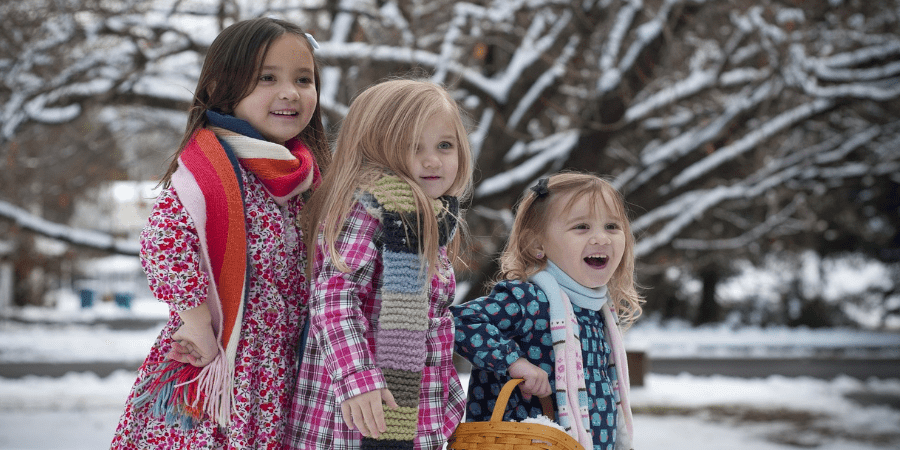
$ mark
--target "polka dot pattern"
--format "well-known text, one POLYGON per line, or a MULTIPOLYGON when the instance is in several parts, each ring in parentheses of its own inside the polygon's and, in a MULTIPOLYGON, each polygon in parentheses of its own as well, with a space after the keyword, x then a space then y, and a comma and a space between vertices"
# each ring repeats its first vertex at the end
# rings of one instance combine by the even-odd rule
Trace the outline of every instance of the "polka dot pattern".
MULTIPOLYGON (((549 325, 549 303, 545 294, 533 284, 516 281, 502 281, 496 285, 489 295, 451 308, 456 320, 456 351, 473 363, 465 421, 489 421, 494 404, 501 388, 509 378, 507 368, 520 357, 525 358, 548 373, 551 387, 555 391, 552 341, 549 325)), ((583 309, 573 305, 573 310, 579 325, 587 392, 589 399, 589 416, 595 450, 614 449, 616 422, 616 408, 611 386, 609 361, 611 349, 605 337, 605 327, 601 312, 583 309)), ((543 414, 538 398, 525 401, 516 389, 510 397, 504 419, 517 421, 543 414)))

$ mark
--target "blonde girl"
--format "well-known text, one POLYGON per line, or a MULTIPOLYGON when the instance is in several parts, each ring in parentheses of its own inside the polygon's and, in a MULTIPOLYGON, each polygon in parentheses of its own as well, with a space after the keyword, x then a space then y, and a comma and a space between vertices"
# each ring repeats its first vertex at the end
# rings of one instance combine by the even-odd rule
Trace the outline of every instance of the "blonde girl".
POLYGON ((511 378, 524 378, 521 390, 511 397, 505 419, 520 421, 543 413, 538 397, 552 396, 559 424, 586 449, 630 449, 632 432, 627 363, 620 328, 626 328, 640 314, 642 301, 634 286, 634 241, 621 195, 605 180, 590 174, 562 173, 542 179, 530 189, 518 206, 509 241, 500 259, 502 280, 495 285, 489 295, 452 308, 456 325, 456 351, 473 363, 468 393, 467 421, 489 421, 493 402, 502 385, 511 378))
POLYGON ((267 18, 238 22, 228 27, 212 42, 202 67, 183 140, 162 183, 164 187, 141 234, 141 260, 154 296, 169 304, 170 315, 140 370, 110 447, 120 449, 256 449, 281 441, 291 399, 290 390, 296 376, 297 345, 307 314, 308 282, 296 272, 306 264, 306 253, 298 224, 301 208, 310 191, 320 182, 320 173, 330 158, 319 106, 319 72, 312 39, 293 23, 267 18))
POLYGON ((459 108, 444 88, 426 81, 392 80, 368 88, 353 101, 337 138, 332 168, 307 206, 305 232, 311 248, 316 247, 311 303, 310 327, 289 421, 287 447, 313 449, 402 448, 439 449, 461 420, 464 405, 463 392, 452 362, 454 323, 448 309, 454 298, 455 280, 450 256, 457 244, 460 224, 459 201, 470 193, 472 174, 471 153, 459 108))

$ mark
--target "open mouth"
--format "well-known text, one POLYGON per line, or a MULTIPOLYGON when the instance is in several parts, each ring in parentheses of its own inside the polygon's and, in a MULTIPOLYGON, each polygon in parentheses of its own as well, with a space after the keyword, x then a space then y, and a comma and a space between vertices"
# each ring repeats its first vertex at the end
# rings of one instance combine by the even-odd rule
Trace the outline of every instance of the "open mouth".
POLYGON ((299 114, 295 111, 274 111, 270 113, 278 116, 284 116, 291 117, 296 116, 299 114))
POLYGON ((585 263, 591 267, 596 269, 600 269, 606 266, 609 259, 609 256, 593 255, 584 258, 585 263))

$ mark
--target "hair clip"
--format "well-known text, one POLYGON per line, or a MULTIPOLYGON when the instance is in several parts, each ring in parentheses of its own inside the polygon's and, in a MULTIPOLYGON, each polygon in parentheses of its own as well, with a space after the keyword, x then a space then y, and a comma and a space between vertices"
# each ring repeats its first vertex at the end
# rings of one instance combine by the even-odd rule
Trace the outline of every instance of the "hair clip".
POLYGON ((537 184, 529 188, 536 194, 536 198, 540 199, 544 197, 550 193, 548 185, 549 181, 549 177, 545 177, 538 180, 537 184))
POLYGON ((320 46, 312 35, 308 33, 304 33, 305 36, 309 43, 313 48, 315 50, 319 50, 320 46))

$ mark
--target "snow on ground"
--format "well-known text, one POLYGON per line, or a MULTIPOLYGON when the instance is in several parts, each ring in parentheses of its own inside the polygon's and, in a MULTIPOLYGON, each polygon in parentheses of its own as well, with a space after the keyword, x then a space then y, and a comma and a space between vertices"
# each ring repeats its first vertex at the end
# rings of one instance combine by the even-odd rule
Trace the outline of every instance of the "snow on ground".
MULTIPOLYGON (((136 297, 127 311, 110 302, 98 302, 90 309, 82 309, 75 293, 56 293, 56 308, 25 308, 0 314, 0 362, 142 361, 161 328, 154 326, 144 329, 112 329, 96 323, 138 319, 149 322, 166 320, 168 312, 166 304, 147 297, 136 297)), ((645 351, 651 358, 732 357, 794 357, 831 356, 900 357, 900 333, 845 329, 817 329, 778 327, 762 328, 737 328, 725 325, 717 325, 695 328, 683 322, 674 321, 663 324, 645 317, 625 334, 627 349, 645 351)))
MULTIPOLYGON (((632 388, 637 449, 698 450, 710 449, 749 450, 782 450, 804 448, 827 450, 876 450, 900 448, 900 379, 856 379, 843 376, 828 380, 774 376, 747 380, 733 377, 648 374, 644 386, 632 388)), ((17 379, 0 378, 0 449, 107 449, 134 377, 132 372, 120 370, 104 378, 91 373, 69 373, 60 378, 33 376, 17 379)), ((55 310, 29 309, 0 312, 0 363, 103 361, 142 361, 166 316, 165 306, 151 299, 135 298, 130 310, 121 309, 110 303, 101 303, 82 311, 74 294, 59 293, 55 310), (113 322, 120 319, 142 319, 150 323, 142 329, 115 329, 96 322, 113 322)), ((723 325, 697 329, 678 323, 662 325, 649 320, 637 325, 625 335, 630 348, 646 351, 653 358, 710 356, 778 356, 791 357, 829 354, 847 348, 867 356, 896 357, 900 350, 900 334, 852 330, 766 329, 737 329, 723 325)))
MULTIPOLYGON (((722 377, 665 376, 652 374, 647 377, 645 386, 633 389, 637 449, 698 450, 710 449, 749 450, 786 450, 800 447, 824 450, 869 450, 896 449, 900 444, 900 411, 879 405, 862 406, 844 395, 863 392, 900 399, 900 380, 875 380, 861 381, 843 377, 829 381, 800 378, 774 377, 750 380, 722 377)), ((119 371, 106 378, 84 373, 70 373, 61 378, 29 377, 21 379, 0 379, 0 448, 11 450, 30 449, 95 449, 108 447, 125 399, 134 379, 133 372, 119 371)))
POLYGON ((138 297, 132 300, 130 309, 121 308, 110 302, 98 301, 93 307, 85 309, 80 308, 80 299, 70 292, 58 292, 56 296, 56 309, 29 307, 5 314, 8 318, 16 320, 0 321, 0 362, 66 362, 89 361, 143 361, 168 315, 168 306, 149 297, 138 297), (118 320, 142 320, 150 324, 157 320, 161 325, 142 329, 115 329, 95 323, 109 323, 118 320))

